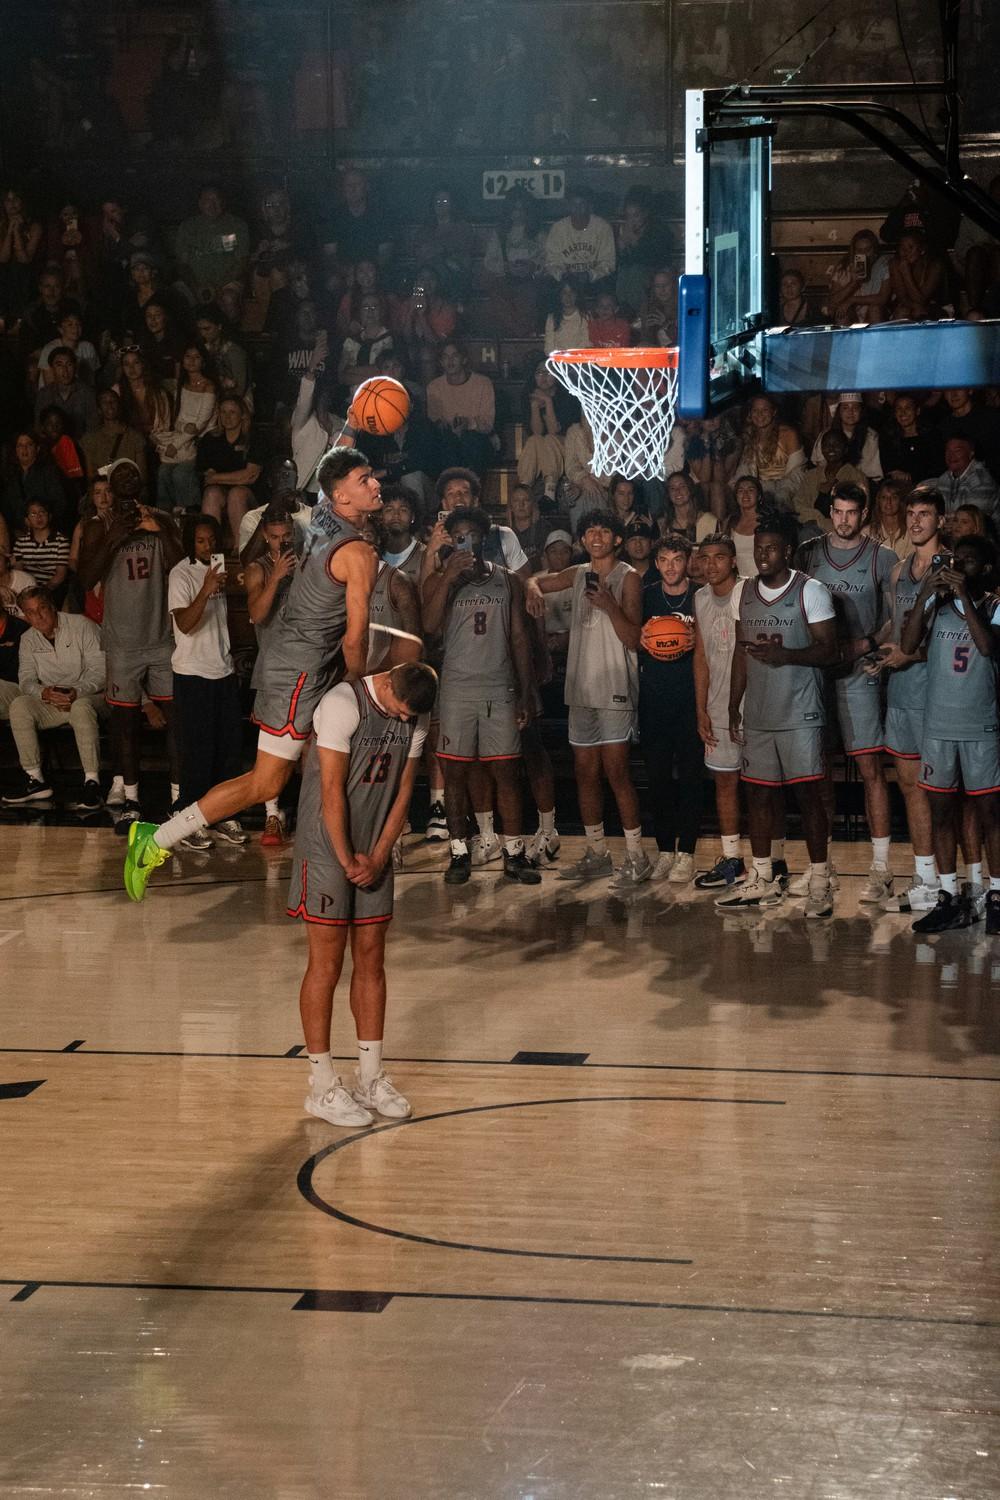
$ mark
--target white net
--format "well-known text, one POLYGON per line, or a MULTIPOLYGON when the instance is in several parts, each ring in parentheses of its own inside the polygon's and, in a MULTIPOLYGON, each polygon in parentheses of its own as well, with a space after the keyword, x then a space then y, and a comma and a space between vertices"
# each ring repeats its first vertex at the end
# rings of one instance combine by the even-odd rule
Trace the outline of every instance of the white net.
POLYGON ((574 351, 570 360, 554 354, 547 359, 547 368, 580 402, 593 433, 594 453, 590 468, 598 475, 617 473, 628 479, 661 478, 675 416, 677 378, 676 351, 602 350, 574 351), (661 361, 655 364, 641 363, 646 354, 661 361), (611 357, 623 363, 605 363, 611 357), (662 362, 673 354, 673 363, 662 362), (631 357, 637 362, 624 364, 631 357))

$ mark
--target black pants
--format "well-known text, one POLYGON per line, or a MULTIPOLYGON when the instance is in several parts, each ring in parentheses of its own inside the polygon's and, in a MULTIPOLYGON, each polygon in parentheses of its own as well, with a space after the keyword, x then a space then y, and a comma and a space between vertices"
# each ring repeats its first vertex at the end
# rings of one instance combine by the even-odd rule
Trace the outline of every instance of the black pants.
POLYGON ((659 851, 673 853, 675 845, 680 853, 694 853, 699 830, 705 774, 703 744, 697 732, 694 707, 682 703, 658 704, 654 710, 640 698, 639 715, 640 747, 646 767, 656 843, 659 851))
POLYGON ((215 680, 175 672, 173 680, 176 727, 181 763, 180 801, 184 807, 196 801, 217 783, 238 776, 241 767, 242 725, 236 678, 234 674, 215 680))

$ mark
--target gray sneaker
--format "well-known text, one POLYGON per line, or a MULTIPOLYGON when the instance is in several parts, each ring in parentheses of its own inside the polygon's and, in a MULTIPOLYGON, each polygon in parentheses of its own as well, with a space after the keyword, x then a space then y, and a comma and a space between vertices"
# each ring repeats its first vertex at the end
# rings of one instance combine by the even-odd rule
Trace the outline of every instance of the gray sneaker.
POLYGON ((609 851, 599 854, 588 846, 581 859, 571 865, 565 867, 558 872, 557 879, 581 882, 614 875, 613 861, 609 851))
POLYGON ((633 890, 651 878, 654 869, 645 852, 641 851, 638 856, 626 852, 621 865, 610 882, 610 888, 617 892, 633 890))

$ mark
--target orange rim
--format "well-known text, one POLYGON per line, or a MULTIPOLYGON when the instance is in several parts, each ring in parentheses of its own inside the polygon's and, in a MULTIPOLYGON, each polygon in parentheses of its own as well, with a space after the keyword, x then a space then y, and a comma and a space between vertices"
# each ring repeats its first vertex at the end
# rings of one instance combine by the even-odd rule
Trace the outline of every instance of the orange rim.
POLYGON ((606 368, 630 370, 677 368, 679 353, 677 348, 652 347, 648 348, 589 348, 552 351, 549 358, 556 362, 570 364, 595 364, 606 368))

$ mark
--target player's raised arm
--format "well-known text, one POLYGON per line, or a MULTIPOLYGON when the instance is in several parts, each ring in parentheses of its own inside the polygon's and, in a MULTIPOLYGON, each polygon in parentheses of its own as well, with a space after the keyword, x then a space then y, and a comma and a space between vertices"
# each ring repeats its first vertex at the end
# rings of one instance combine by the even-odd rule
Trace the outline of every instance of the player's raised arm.
POLYGON ((340 548, 329 562, 330 577, 346 585, 346 600, 347 620, 342 649, 347 672, 354 677, 361 677, 365 672, 368 653, 368 634, 370 598, 377 574, 378 560, 373 550, 366 543, 352 544, 340 548))

